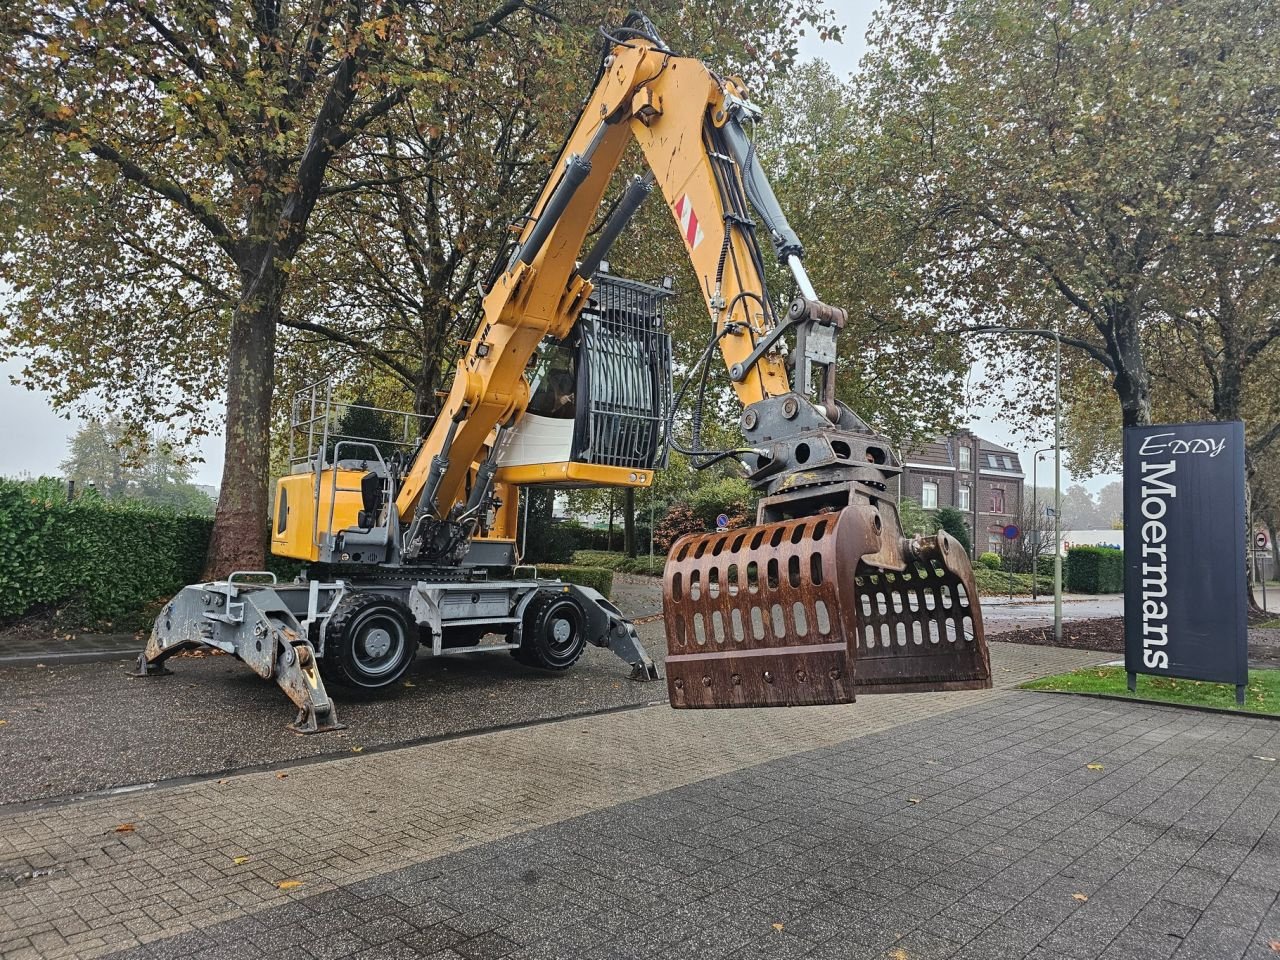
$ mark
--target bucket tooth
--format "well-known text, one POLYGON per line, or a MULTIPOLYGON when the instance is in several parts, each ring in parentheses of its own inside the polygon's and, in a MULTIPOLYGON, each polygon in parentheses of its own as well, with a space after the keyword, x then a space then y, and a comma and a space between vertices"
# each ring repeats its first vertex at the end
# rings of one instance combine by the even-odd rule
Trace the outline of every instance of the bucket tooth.
POLYGON ((971 568, 962 548, 946 535, 909 541, 902 536, 893 505, 880 501, 854 504, 842 510, 729 531, 683 538, 673 546, 664 574, 664 608, 668 646, 666 669, 671 705, 680 708, 818 705, 853 702, 856 693, 917 692, 990 687, 990 669, 971 568))

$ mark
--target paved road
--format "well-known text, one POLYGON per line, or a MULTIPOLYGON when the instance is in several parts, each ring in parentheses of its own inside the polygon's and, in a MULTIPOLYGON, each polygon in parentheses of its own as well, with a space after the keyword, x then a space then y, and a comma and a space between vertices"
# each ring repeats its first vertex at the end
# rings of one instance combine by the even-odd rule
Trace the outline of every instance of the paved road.
MULTIPOLYGON (((1016 597, 1012 600, 997 595, 982 598, 984 623, 990 631, 1043 625, 1053 621, 1053 595, 1033 601, 1027 597, 1016 597)), ((661 612, 661 585, 657 578, 616 575, 613 600, 630 616, 643 616, 661 612)), ((1091 619, 1123 616, 1123 597, 1119 595, 1092 596, 1086 595, 1067 595, 1064 599, 1064 619, 1091 619)), ((1276 591, 1275 606, 1280 610, 1280 591, 1276 591)))
MULTIPOLYGON (((875 697, 847 707, 707 712, 651 708, 355 757, 296 769, 283 780, 270 771, 135 794, 0 814, 0 873, 29 874, 0 891, 0 950, 7 958, 97 956, 123 947, 128 958, 263 956, 497 958, 669 958, 1053 958, 1265 958, 1280 933, 1280 763, 1280 726, 1276 722, 1007 690, 923 697, 875 697)), ((1002 683, 1041 669, 1085 662, 1080 652, 997 646, 1002 683)))
MULTIPOLYGON (((140 679, 129 676, 132 660, 68 664, 0 666, 0 721, 0 803, 84 792, 199 773, 209 773, 368 749, 446 735, 664 701, 667 695, 665 682, 636 683, 628 679, 629 667, 610 652, 589 646, 582 660, 565 674, 554 674, 523 667, 504 652, 432 659, 420 656, 402 682, 379 696, 366 697, 334 688, 338 715, 348 730, 302 737, 287 730, 295 710, 279 688, 228 656, 176 657, 169 662, 174 675, 140 679)), ((645 644, 660 665, 666 655, 661 622, 640 627, 645 644)))
MULTIPOLYGON (((993 634, 1007 630, 1047 626, 1053 624, 1054 612, 1052 596, 1033 602, 1025 598, 1016 598, 1012 601, 1000 597, 983 598, 982 605, 984 624, 988 632, 993 634)), ((1120 617, 1124 615, 1122 595, 1109 595, 1096 597, 1071 597, 1065 600, 1063 606, 1063 621, 1120 617)))
POLYGON ((1256 603, 1267 611, 1275 614, 1280 619, 1280 586, 1268 585, 1265 594, 1260 586, 1254 587, 1254 598, 1256 603))
MULTIPOLYGON (((380 696, 364 699, 337 690, 339 718, 350 725, 347 730, 313 737, 298 737, 285 729, 293 710, 279 689, 228 657, 179 657, 170 662, 174 676, 143 679, 129 678, 130 659, 75 664, 53 660, 0 667, 0 722, 0 804, 93 791, 196 774, 206 774, 382 748, 413 741, 618 708, 631 708, 666 699, 665 684, 632 683, 626 665, 609 653, 590 647, 581 662, 567 674, 552 675, 526 669, 502 653, 432 660, 421 657, 402 684, 380 696)), ((625 613, 640 617, 660 606, 660 589, 653 578, 621 578, 614 596, 625 613)), ((986 610, 991 634, 1045 614, 1020 603, 1011 608, 992 604, 986 610)), ((666 653, 662 622, 639 626, 646 647, 660 666, 666 653)))
MULTIPOLYGON (((313 894, 370 880, 441 856, 746 768, 987 702, 999 691, 864 698, 852 706, 787 710, 673 711, 664 706, 576 719, 338 759, 284 770, 271 769, 76 802, 0 808, 0 877, 14 877, 9 886, 0 880, 0 953, 10 960, 33 956, 93 956, 167 935, 197 930, 313 894), (303 881, 296 894, 276 887, 285 880, 303 881)), ((993 650, 996 683, 1005 688, 1029 677, 1096 660, 1088 653, 1009 645, 993 650)), ((618 826, 618 843, 640 842, 663 828, 659 815, 650 822, 618 826)), ((607 892, 583 889, 582 901, 603 906, 617 902, 607 892)), ((634 914, 635 925, 649 928, 658 914, 634 914)), ((176 743, 200 728, 194 723, 177 731, 176 743)))

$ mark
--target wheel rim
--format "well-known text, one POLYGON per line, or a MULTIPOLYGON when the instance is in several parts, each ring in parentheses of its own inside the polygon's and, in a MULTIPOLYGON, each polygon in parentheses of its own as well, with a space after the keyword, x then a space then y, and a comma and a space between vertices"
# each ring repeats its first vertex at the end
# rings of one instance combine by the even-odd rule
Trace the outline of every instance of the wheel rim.
POLYGON ((379 678, 395 671, 401 661, 407 640, 404 626, 397 615, 374 609, 364 614, 352 629, 351 653, 354 664, 362 674, 370 678, 379 678))
POLYGON ((553 609, 547 621, 545 629, 545 644, 547 652, 551 657, 559 659, 574 653, 580 641, 581 630, 579 613, 577 607, 571 603, 564 603, 553 609))

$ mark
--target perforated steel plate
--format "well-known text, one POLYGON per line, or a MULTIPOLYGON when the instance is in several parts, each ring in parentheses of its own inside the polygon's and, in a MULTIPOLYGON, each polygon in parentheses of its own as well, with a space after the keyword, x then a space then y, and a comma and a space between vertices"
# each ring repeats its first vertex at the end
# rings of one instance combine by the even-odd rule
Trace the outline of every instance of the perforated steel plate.
POLYGON ((664 607, 668 644, 666 667, 671 704, 681 708, 810 705, 852 702, 856 693, 989 687, 990 673, 971 570, 957 543, 941 533, 937 539, 906 541, 900 535, 895 511, 868 504, 819 515, 712 534, 686 537, 674 544, 664 574, 664 607))

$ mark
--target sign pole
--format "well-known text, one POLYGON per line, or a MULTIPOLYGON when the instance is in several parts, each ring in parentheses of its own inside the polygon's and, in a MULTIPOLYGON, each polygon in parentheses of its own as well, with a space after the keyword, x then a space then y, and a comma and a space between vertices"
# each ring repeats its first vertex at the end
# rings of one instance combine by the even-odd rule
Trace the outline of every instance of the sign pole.
POLYGON ((1263 561, 1266 556, 1258 557, 1259 551, 1264 551, 1268 544, 1266 533, 1257 532, 1255 541, 1258 548, 1254 555, 1254 563, 1257 579, 1261 582, 1262 598, 1262 608, 1264 612, 1268 612, 1267 597, 1267 572, 1263 561))

